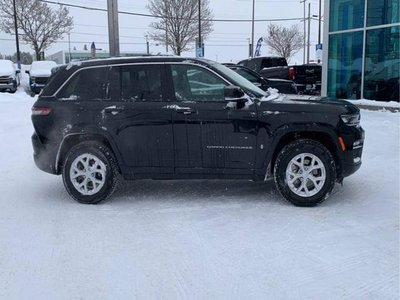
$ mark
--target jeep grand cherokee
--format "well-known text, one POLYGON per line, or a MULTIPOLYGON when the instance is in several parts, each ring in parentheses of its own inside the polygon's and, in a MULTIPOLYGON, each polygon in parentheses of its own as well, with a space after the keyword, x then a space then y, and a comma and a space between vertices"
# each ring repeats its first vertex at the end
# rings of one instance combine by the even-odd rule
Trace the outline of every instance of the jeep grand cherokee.
POLYGON ((238 179, 265 180, 273 178, 280 193, 288 200, 297 206, 314 206, 328 197, 335 183, 354 172, 360 167, 364 133, 360 125, 360 113, 358 108, 348 102, 327 98, 316 101, 306 100, 292 100, 286 97, 270 95, 226 67, 212 61, 174 57, 142 57, 138 58, 118 58, 74 63, 58 68, 32 108, 34 160, 39 168, 52 174, 61 174, 67 191, 73 198, 82 203, 92 204, 100 202, 112 194, 121 175, 125 179, 238 179))

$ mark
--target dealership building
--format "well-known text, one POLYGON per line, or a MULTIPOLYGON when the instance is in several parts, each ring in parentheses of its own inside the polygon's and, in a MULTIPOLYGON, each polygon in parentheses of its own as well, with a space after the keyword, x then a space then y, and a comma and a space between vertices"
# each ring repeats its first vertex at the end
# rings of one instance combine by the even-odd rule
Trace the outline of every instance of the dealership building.
POLYGON ((399 0, 325 0, 324 29, 324 44, 322 90, 322 94, 333 97, 351 99, 359 99, 363 98, 384 101, 399 101, 400 61, 400 24, 399 15, 400 9, 399 0))

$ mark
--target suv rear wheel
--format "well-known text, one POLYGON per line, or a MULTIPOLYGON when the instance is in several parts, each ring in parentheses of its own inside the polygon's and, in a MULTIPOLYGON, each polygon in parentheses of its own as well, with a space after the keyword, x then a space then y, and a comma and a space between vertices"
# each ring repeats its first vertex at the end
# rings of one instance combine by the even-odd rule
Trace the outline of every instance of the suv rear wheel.
POLYGON ((88 204, 96 204, 110 196, 113 192, 117 184, 118 173, 116 163, 113 155, 109 148, 97 142, 83 142, 71 148, 67 154, 64 165, 62 174, 64 184, 69 194, 76 200, 81 203, 88 204))
POLYGON ((284 147, 278 156, 275 163, 274 170, 274 177, 276 185, 281 194, 289 201, 295 205, 307 207, 314 206, 328 198, 335 184, 336 178, 336 168, 334 160, 328 149, 320 143, 313 140, 305 139, 301 139, 293 142, 284 147))

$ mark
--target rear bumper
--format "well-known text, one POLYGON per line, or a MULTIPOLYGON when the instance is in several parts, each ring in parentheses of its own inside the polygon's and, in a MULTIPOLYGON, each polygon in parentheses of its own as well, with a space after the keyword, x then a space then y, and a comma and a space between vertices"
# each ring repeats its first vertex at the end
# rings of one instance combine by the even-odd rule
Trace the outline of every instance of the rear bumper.
POLYGON ((34 152, 33 155, 34 161, 37 167, 43 171, 53 174, 59 174, 56 167, 57 148, 57 144, 47 143, 43 143, 40 139, 36 133, 34 133, 31 138, 34 152))

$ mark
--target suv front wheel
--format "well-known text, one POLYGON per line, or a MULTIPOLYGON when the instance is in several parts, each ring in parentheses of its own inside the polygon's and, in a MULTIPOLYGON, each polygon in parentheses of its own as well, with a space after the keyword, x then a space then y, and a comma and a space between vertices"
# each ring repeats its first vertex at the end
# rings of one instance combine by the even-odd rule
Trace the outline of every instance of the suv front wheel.
POLYGON ((299 206, 310 207, 318 204, 327 199, 335 184, 336 178, 336 169, 335 162, 329 150, 319 142, 307 139, 302 139, 293 142, 284 147, 278 156, 275 163, 274 170, 274 177, 276 185, 281 194, 289 201, 295 205, 299 206))
POLYGON ((81 203, 88 204, 96 204, 110 196, 113 192, 117 184, 118 173, 116 163, 113 155, 109 148, 97 142, 83 142, 71 148, 67 154, 64 165, 62 174, 64 184, 69 194, 76 200, 81 203))

